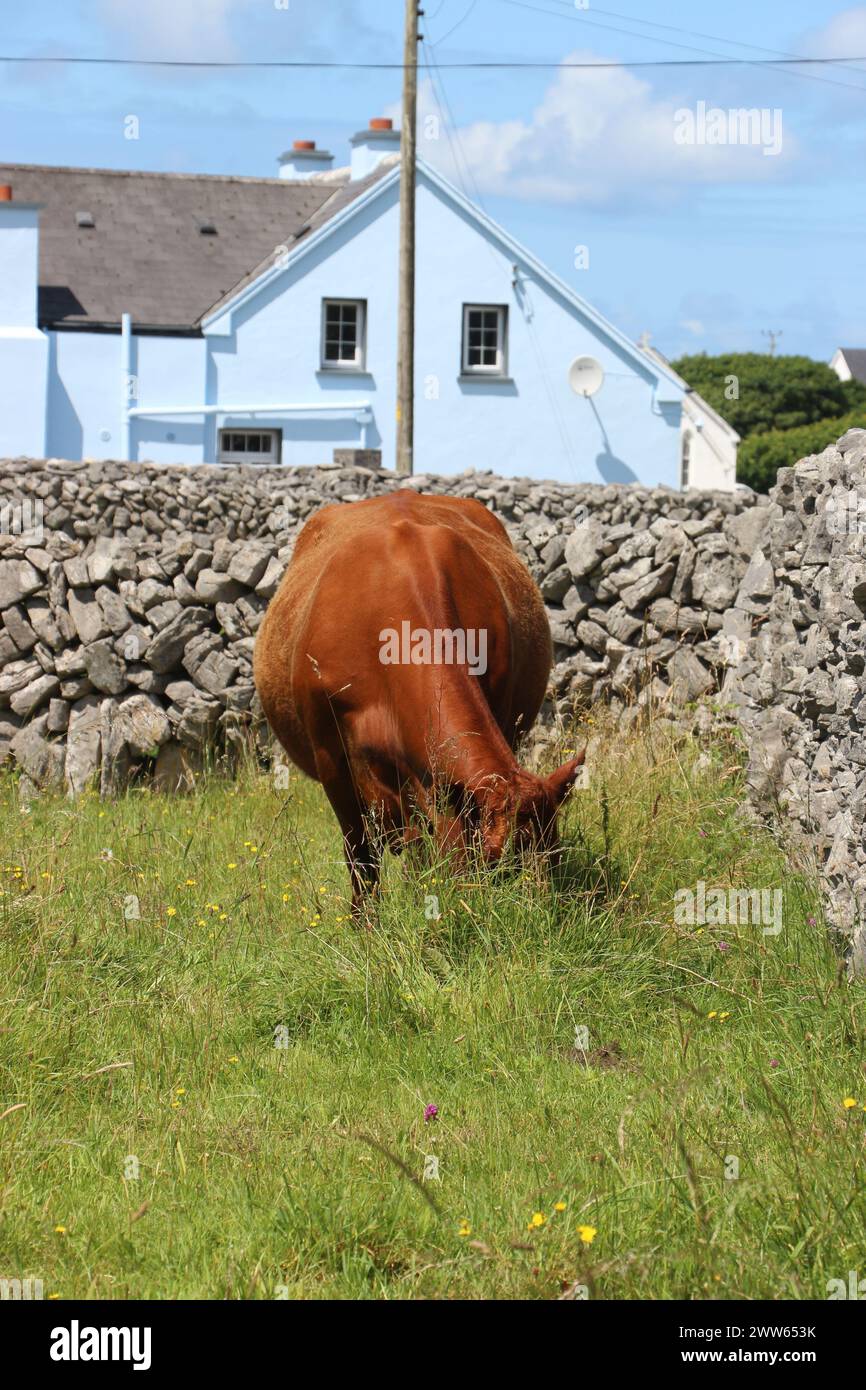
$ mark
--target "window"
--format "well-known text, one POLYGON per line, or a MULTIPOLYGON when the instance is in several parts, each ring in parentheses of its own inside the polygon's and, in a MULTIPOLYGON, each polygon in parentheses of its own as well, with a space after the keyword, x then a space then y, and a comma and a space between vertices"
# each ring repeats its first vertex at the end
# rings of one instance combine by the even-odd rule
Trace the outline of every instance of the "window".
POLYGON ((689 487, 690 459, 691 453, 691 433, 687 431, 683 434, 682 443, 681 470, 681 488, 685 489, 689 487))
POLYGON ((507 307, 503 306, 464 305, 463 326, 462 373, 468 375, 482 374, 504 376, 507 370, 507 307))
POLYGON ((323 300, 321 366, 325 370, 352 370, 361 371, 365 369, 365 351, 366 301, 344 300, 323 300))
POLYGON ((249 464, 278 466, 281 461, 281 430, 239 430, 220 430, 219 441, 219 463, 224 464, 249 464))

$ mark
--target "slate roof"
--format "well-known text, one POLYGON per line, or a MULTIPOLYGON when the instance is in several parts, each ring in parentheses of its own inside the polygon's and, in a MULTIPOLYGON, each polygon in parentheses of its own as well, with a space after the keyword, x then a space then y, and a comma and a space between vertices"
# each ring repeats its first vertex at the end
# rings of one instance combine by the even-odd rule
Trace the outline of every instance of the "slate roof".
POLYGON ((866 384, 866 349, 842 348, 840 350, 854 379, 866 384))
POLYGON ((40 327, 118 327, 122 313, 129 312, 136 327, 196 333, 200 319, 256 267, 273 258, 276 248, 292 243, 330 218, 389 169, 352 184, 296 180, 0 164, 0 183, 12 184, 14 202, 40 203, 39 318, 40 327), (79 227, 76 214, 91 213, 95 226, 79 227), (216 235, 202 234, 199 227, 209 221, 216 227, 216 235))
MULTIPOLYGON (((374 172, 359 180, 341 185, 332 193, 332 197, 308 218, 294 239, 295 243, 315 232, 358 198, 371 187, 389 174, 400 158, 386 157, 374 172)), ((268 269, 283 253, 278 246, 270 246, 264 259, 250 266, 244 275, 207 308, 209 312, 201 314, 202 319, 216 312, 268 269)))

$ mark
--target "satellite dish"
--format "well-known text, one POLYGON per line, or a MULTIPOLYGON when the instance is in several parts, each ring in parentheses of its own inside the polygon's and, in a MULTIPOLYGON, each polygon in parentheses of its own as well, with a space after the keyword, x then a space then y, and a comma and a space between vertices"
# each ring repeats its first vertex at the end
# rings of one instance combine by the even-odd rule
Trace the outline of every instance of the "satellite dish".
POLYGON ((590 397, 596 394, 604 383, 604 371, 601 365, 595 358, 587 356, 578 356, 571 364, 568 371, 568 380, 571 390, 577 395, 584 397, 590 397))

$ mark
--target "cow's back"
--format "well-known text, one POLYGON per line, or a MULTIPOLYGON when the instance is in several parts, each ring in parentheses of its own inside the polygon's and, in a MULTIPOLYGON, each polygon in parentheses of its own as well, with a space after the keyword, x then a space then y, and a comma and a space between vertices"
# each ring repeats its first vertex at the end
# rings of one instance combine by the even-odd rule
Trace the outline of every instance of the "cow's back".
POLYGON ((407 489, 380 498, 326 507, 309 519, 299 536, 290 565, 262 623, 255 651, 255 681, 268 721, 294 761, 311 776, 320 775, 321 751, 344 740, 352 719, 387 721, 425 714, 417 705, 430 697, 430 687, 421 687, 417 667, 384 666, 380 660, 381 634, 386 630, 399 631, 406 620, 413 628, 484 629, 487 634, 489 669, 480 679, 494 718, 512 743, 515 723, 523 730, 534 720, 544 695, 551 659, 549 628, 541 596, 498 519, 474 500, 416 494, 407 489))

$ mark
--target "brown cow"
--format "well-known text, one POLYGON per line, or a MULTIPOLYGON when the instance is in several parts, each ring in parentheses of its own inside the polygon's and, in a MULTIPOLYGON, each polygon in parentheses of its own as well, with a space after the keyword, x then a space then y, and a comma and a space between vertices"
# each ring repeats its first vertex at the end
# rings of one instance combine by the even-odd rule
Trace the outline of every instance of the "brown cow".
POLYGON ((538 843, 547 852, 556 851, 556 812, 575 780, 586 750, 545 778, 521 769, 513 754, 519 737, 532 725, 541 706, 551 665, 551 639, 543 600, 499 521, 479 502, 400 490, 384 497, 324 507, 301 530, 289 567, 262 623, 255 647, 255 681, 268 722, 295 765, 323 786, 342 829, 356 908, 379 880, 377 829, 395 850, 419 834, 410 823, 419 816, 432 826, 442 849, 459 848, 476 832, 486 861, 498 861, 512 833, 519 849, 538 843))

